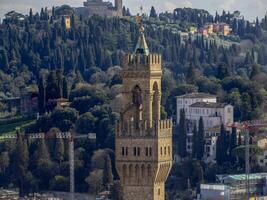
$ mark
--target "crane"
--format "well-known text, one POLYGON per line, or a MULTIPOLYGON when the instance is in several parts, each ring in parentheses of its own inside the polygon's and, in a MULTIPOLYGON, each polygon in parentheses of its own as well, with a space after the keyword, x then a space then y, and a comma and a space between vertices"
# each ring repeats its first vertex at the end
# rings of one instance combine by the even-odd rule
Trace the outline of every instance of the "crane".
MULTIPOLYGON (((95 140, 96 138, 96 134, 94 133, 89 133, 86 135, 76 135, 73 130, 69 132, 60 132, 55 134, 57 135, 48 135, 44 133, 25 134, 27 135, 21 138, 25 140, 38 139, 47 139, 45 140, 52 139, 68 139, 69 147, 69 170, 70 180, 69 184, 70 199, 72 200, 76 199, 74 198, 75 188, 75 169, 74 162, 75 164, 74 151, 74 141, 78 139, 84 139, 95 140)), ((18 139, 18 137, 21 137, 17 128, 17 133, 16 135, 12 134, 5 134, 0 136, 0 140, 14 139, 18 139)))
POLYGON ((267 127, 267 120, 252 120, 248 121, 245 121, 237 124, 237 123, 232 124, 231 127, 234 128, 238 128, 245 133, 245 165, 246 183, 246 194, 249 199, 250 197, 250 133, 251 131, 255 131, 258 129, 262 128, 267 127))

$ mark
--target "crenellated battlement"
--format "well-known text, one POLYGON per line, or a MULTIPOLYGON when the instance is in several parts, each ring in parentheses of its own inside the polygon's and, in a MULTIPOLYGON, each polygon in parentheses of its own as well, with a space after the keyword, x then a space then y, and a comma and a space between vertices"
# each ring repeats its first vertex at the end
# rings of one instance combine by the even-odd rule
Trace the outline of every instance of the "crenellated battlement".
POLYGON ((163 137, 171 135, 172 131, 172 128, 173 124, 171 119, 166 119, 168 120, 161 120, 156 123, 151 127, 149 127, 148 121, 141 121, 137 124, 136 122, 128 120, 123 122, 119 122, 116 126, 116 136, 119 137, 131 136, 134 137, 147 137, 145 136, 152 137, 154 136, 163 137))
POLYGON ((151 54, 147 55, 133 54, 129 54, 125 56, 124 64, 123 68, 126 70, 153 70, 161 70, 161 65, 162 59, 160 54, 151 54))

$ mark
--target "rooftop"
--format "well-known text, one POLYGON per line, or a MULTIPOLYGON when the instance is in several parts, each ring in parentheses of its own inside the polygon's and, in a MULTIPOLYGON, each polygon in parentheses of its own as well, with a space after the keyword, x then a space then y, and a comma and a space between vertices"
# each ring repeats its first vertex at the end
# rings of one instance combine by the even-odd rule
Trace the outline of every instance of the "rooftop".
POLYGON ((182 96, 177 96, 177 98, 215 98, 216 100, 216 97, 217 96, 206 93, 188 93, 190 94, 180 95, 182 96))
POLYGON ((193 104, 189 107, 198 108, 223 108, 227 106, 228 105, 230 104, 224 103, 219 103, 203 102, 197 102, 193 104))
MULTIPOLYGON (((236 174, 234 175, 217 175, 217 178, 220 180, 230 179, 234 181, 245 181, 246 179, 246 174, 236 174)), ((267 173, 253 173, 255 174, 250 174, 249 177, 250 180, 260 179, 265 178, 267 178, 267 173)))

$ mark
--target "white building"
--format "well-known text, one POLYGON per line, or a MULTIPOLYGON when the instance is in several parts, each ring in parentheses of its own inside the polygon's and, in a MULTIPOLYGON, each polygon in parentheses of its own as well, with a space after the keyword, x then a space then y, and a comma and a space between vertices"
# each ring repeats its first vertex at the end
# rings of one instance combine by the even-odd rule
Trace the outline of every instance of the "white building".
POLYGON ((208 94, 202 93, 192 93, 190 94, 186 94, 181 96, 177 96, 176 98, 177 112, 177 123, 179 123, 180 117, 180 110, 183 109, 184 109, 187 116, 189 109, 189 107, 193 104, 199 102, 205 102, 216 103, 217 101, 217 100, 216 96, 208 94))
POLYGON ((234 120, 234 110, 233 106, 225 103, 217 103, 217 97, 209 94, 201 93, 193 93, 184 95, 177 97, 177 124, 179 123, 180 117, 180 113, 181 109, 185 109, 185 115, 187 122, 187 129, 188 133, 187 142, 187 152, 192 154, 192 145, 193 129, 195 125, 198 126, 199 121, 202 116, 203 121, 205 132, 205 147, 204 158, 205 162, 214 162, 216 158, 216 145, 217 137, 220 132, 220 128, 222 123, 227 129, 228 126, 233 124, 234 120))

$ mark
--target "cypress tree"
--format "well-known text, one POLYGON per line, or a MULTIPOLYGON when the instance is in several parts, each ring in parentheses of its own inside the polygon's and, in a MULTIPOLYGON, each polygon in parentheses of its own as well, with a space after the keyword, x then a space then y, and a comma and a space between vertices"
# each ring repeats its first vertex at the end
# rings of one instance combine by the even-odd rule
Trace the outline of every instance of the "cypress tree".
POLYGON ((3 49, 1 50, 0 61, 0 70, 1 68, 4 72, 8 72, 9 68, 9 62, 7 53, 5 49, 3 49))
POLYGON ((187 156, 186 146, 187 134, 186 125, 185 110, 183 109, 180 110, 180 114, 179 131, 179 155, 183 158, 187 156))
POLYGON ((64 142, 62 138, 58 138, 56 141, 55 150, 55 160, 59 162, 60 166, 61 164, 64 159, 65 151, 64 142))
POLYGON ((18 183, 20 197, 24 196, 25 194, 25 186, 24 188, 25 182, 25 178, 28 171, 29 154, 27 144, 24 140, 23 142, 22 136, 18 134, 18 138, 17 140, 15 152, 14 157, 14 167, 15 179, 17 179, 18 183))
POLYGON ((39 93, 38 98, 38 102, 39 112, 41 115, 45 113, 45 103, 46 105, 45 96, 45 91, 43 78, 42 76, 39 80, 38 85, 39 93))
POLYGON ((123 16, 126 16, 127 14, 127 12, 125 6, 123 6, 122 13, 123 16))
POLYGON ((37 161, 37 165, 41 165, 44 162, 50 162, 51 160, 50 161, 50 156, 48 151, 46 143, 44 139, 42 139, 38 141, 38 146, 36 154, 37 161))
POLYGON ((229 149, 228 140, 225 128, 223 124, 221 126, 220 136, 218 138, 217 143, 217 147, 216 156, 217 162, 220 166, 221 165, 227 161, 228 161, 228 151, 229 149))
POLYGON ((107 154, 105 157, 105 159, 103 171, 103 183, 104 183, 107 188, 109 184, 113 181, 112 168, 110 156, 107 154))
POLYGON ((68 99, 69 95, 68 90, 68 84, 66 79, 64 76, 63 81, 63 89, 62 87, 63 93, 63 98, 68 99))
POLYGON ((233 151, 237 146, 237 131, 236 127, 233 127, 232 130, 230 142, 230 150, 229 150, 231 162, 235 162, 236 161, 236 157, 233 155, 233 151))
POLYGON ((150 17, 153 18, 157 18, 157 14, 155 9, 154 6, 152 6, 150 12, 150 17))
POLYGON ((205 146, 204 141, 205 143, 204 138, 204 127, 203 118, 201 117, 200 116, 198 128, 197 141, 197 149, 196 156, 198 160, 201 160, 203 158, 204 154, 204 144, 205 146))
POLYGON ((235 147, 236 149, 237 143, 237 129, 238 128, 234 127, 233 126, 231 135, 230 148, 230 154, 232 154, 232 151, 235 147))
POLYGON ((192 65, 194 64, 190 64, 190 65, 187 72, 186 77, 186 79, 187 83, 194 84, 196 80, 196 71, 194 66, 192 65))
POLYGON ((198 144, 197 137, 197 127, 195 123, 193 131, 193 142, 192 153, 192 157, 195 158, 196 158, 197 150, 197 142, 198 144))

